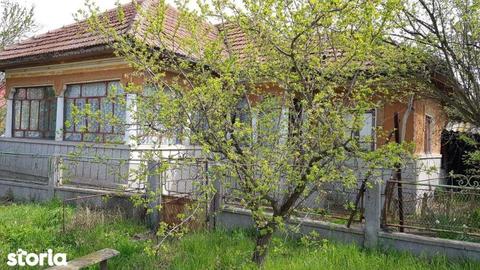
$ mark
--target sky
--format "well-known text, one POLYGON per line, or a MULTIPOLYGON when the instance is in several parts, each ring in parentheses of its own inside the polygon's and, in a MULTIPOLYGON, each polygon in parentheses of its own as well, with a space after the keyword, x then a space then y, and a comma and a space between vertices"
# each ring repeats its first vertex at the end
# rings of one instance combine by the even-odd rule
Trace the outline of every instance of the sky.
MULTIPOLYGON (((85 0, 12 0, 25 5, 34 5, 35 9, 35 18, 39 26, 39 30, 35 34, 43 33, 75 22, 73 15, 75 13, 80 9, 84 8, 85 0)), ((114 8, 117 0, 95 0, 96 4, 103 10, 114 8)), ((127 3, 132 0, 120 0, 120 3, 127 3)))

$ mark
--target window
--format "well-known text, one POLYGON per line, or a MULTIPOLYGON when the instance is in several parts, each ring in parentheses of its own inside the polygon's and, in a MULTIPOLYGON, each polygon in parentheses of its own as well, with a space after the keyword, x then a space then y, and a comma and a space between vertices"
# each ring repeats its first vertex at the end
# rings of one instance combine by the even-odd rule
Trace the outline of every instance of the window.
POLYGON ((432 145, 433 125, 433 119, 432 117, 427 115, 428 116, 425 116, 424 138, 424 153, 429 154, 432 152, 432 145))
MULTIPOLYGON (((366 112, 362 114, 363 123, 360 129, 351 130, 351 128, 346 128, 346 132, 347 136, 353 135, 356 139, 360 145, 361 149, 368 151, 375 150, 375 110, 371 110, 366 112), (353 130, 353 134, 352 133, 353 130)), ((348 125, 353 125, 353 115, 346 115, 348 125)))
POLYGON ((358 136, 360 140, 361 147, 366 150, 374 150, 375 148, 375 143, 374 139, 375 133, 374 134, 375 124, 375 111, 369 111, 371 112, 364 113, 363 117, 364 121, 364 125, 363 125, 361 130, 359 130, 358 135, 358 136))
POLYGON ((13 136, 22 138, 54 139, 56 125, 55 121, 56 117, 56 101, 54 91, 52 87, 31 87, 27 88, 16 88, 13 99, 14 112, 13 117, 13 136))
POLYGON ((64 139, 68 141, 105 142, 119 142, 123 140, 125 115, 126 109, 125 103, 120 100, 125 98, 122 87, 118 81, 111 81, 109 82, 100 82, 68 85, 66 90, 64 99, 65 105, 64 114, 65 112, 64 139), (78 113, 74 115, 74 111, 78 111, 78 113))

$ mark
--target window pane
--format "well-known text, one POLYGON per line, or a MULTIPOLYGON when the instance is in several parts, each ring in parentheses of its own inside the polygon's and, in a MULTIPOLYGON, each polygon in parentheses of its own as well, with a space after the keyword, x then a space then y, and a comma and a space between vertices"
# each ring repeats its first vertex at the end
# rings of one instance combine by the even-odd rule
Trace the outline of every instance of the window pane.
POLYGON ((51 97, 49 98, 55 97, 55 93, 53 87, 47 87, 45 88, 45 92, 44 94, 46 98, 51 97))
POLYGON ((124 90, 123 89, 121 86, 120 82, 116 81, 114 82, 109 82, 108 87, 108 93, 112 95, 120 95, 124 94, 124 90))
POLYGON ((37 131, 28 131, 26 132, 25 133, 25 137, 30 138, 41 138, 41 133, 37 131))
POLYGON ((31 88, 27 89, 27 99, 40 99, 44 98, 44 88, 31 88))
MULTIPOLYGON (((80 115, 75 115, 74 120, 78 123, 75 128, 76 131, 83 131, 86 125, 86 120, 84 116, 80 115)), ((80 98, 81 99, 77 99, 75 105, 80 112, 80 114, 84 111, 86 102, 86 99, 80 98)))
POLYGON ((15 95, 14 94, 14 99, 25 99, 26 97, 26 89, 17 89, 15 95))
POLYGON ((70 99, 66 99, 68 100, 65 100, 65 108, 64 106, 65 113, 65 117, 64 121, 69 123, 69 125, 64 125, 64 127, 65 131, 70 132, 74 130, 74 125, 72 113, 72 109, 74 100, 70 99))
POLYGON ((39 101, 37 100, 32 100, 31 103, 30 110, 31 108, 30 117, 30 130, 37 130, 39 129, 38 125, 39 117, 39 101))
MULTIPOLYGON (((91 132, 97 132, 99 126, 98 121, 99 120, 94 117, 90 117, 88 120, 88 131, 91 132)), ((97 112, 100 108, 99 107, 99 103, 98 99, 89 99, 88 102, 90 104, 91 108, 91 112, 93 113, 97 112)))
POLYGON ((371 138, 371 137, 373 134, 373 114, 371 113, 365 113, 363 117, 364 117, 364 124, 361 130, 360 131, 360 138, 371 138))
POLYGON ((80 85, 68 85, 65 93, 65 97, 70 98, 76 98, 80 97, 80 89, 81 89, 80 85))
POLYGON ((126 115, 125 110, 126 110, 124 104, 117 104, 119 103, 115 104, 114 112, 115 116, 115 120, 117 124, 114 127, 114 133, 124 133, 124 124, 126 115))
POLYGON ((70 141, 81 141, 81 135, 78 133, 65 133, 65 140, 70 141))
POLYGON ((18 131, 14 132, 14 137, 24 137, 24 135, 23 131, 18 131))
POLYGON ((14 117, 15 118, 14 129, 20 129, 21 113, 21 101, 16 100, 14 103, 14 108, 15 112, 14 117))
POLYGON ((102 82, 98 83, 91 83, 83 85, 82 92, 82 97, 89 97, 106 96, 106 83, 102 82))
POLYGON ((55 135, 56 125, 56 120, 57 104, 55 99, 52 99, 49 105, 50 106, 49 119, 49 130, 53 132, 53 136, 55 135))
POLYGON ((83 140, 87 142, 102 142, 103 140, 103 136, 99 134, 91 133, 86 133, 88 134, 84 134, 84 136, 83 140))
POLYGON ((101 132, 110 133, 112 133, 112 126, 108 123, 110 122, 109 119, 112 118, 113 108, 112 104, 109 100, 108 98, 102 98, 101 100, 101 104, 102 118, 104 121, 104 123, 101 128, 101 132))
POLYGON ((22 101, 22 114, 21 125, 21 129, 28 129, 29 121, 29 116, 30 102, 28 101, 22 101))

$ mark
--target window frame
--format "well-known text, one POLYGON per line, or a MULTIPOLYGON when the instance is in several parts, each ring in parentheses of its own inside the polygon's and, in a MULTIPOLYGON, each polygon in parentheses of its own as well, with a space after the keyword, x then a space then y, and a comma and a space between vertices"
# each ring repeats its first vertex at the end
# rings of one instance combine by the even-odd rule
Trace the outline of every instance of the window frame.
MULTIPOLYGON (((86 117, 78 125, 80 126, 84 126, 86 131, 81 131, 82 127, 79 127, 72 121, 72 130, 68 130, 65 124, 67 120, 74 120, 73 117, 67 115, 67 104, 70 99, 73 105, 78 107, 77 100, 83 100, 86 102, 82 105, 92 104, 90 100, 96 100, 98 105, 95 111, 102 111, 102 100, 110 98, 109 92, 111 83, 118 83, 121 87, 121 80, 115 79, 110 80, 94 81, 67 84, 65 92, 63 96, 64 100, 64 106, 63 115, 64 119, 62 136, 64 141, 77 142, 104 143, 111 142, 107 140, 107 136, 119 136, 123 142, 125 134, 125 130, 122 130, 119 134, 114 126, 110 125, 110 132, 102 131, 106 129, 99 122, 94 132, 90 131, 88 116, 86 117), (99 95, 95 96, 89 95, 84 95, 84 87, 93 84, 105 84, 105 91, 104 95, 99 95), (79 86, 79 93, 78 97, 68 97, 67 92, 73 86, 79 86), (85 135, 90 135, 101 136, 101 140, 85 140, 85 135), (67 138, 67 134, 76 134, 80 135, 80 140, 72 140, 67 138)), ((114 102, 110 102, 111 108, 111 114, 115 116, 116 108, 117 107, 122 105, 114 102)), ((121 96, 126 97, 126 93, 117 96, 121 96)), ((127 107, 123 113, 126 114, 127 107)))
POLYGON ((423 149, 425 154, 432 154, 432 149, 433 138, 434 125, 433 127, 434 120, 432 116, 427 114, 426 114, 424 118, 424 149, 423 149))
POLYGON ((11 136, 14 138, 35 139, 40 140, 55 140, 56 126, 57 97, 54 89, 52 85, 40 85, 42 86, 37 86, 15 87, 12 99, 12 118, 11 125, 12 131, 11 136), (32 129, 32 101, 37 101, 38 103, 36 123, 37 127, 36 129, 32 129), (28 95, 29 89, 42 89, 43 93, 43 98, 29 98, 28 95), (28 102, 28 124, 26 129, 22 128, 23 113, 24 107, 24 102, 28 102), (42 100, 47 108, 46 115, 48 116, 44 119, 48 122, 45 124, 41 124, 41 105, 42 100), (16 116, 17 102, 20 101, 19 126, 17 129, 16 124, 17 120, 16 116), (29 132, 37 132, 41 135, 38 137, 33 137, 24 135, 29 132), (18 91, 23 90, 25 91, 25 95, 22 99, 17 98, 18 91), (24 136, 18 136, 16 132, 22 132, 24 136), (49 91, 49 90, 52 95, 48 95, 49 91), (42 129, 41 127, 46 127, 46 129, 42 129))

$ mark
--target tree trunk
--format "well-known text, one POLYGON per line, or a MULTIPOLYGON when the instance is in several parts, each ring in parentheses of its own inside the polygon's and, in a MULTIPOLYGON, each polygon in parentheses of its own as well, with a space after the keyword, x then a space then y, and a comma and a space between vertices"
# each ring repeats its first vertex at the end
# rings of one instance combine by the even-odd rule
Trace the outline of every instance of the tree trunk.
POLYGON ((257 235, 256 240, 256 244, 255 249, 253 253, 252 260, 255 263, 259 266, 263 264, 267 254, 268 248, 269 245, 273 234, 273 231, 269 231, 269 232, 263 235, 257 235))

